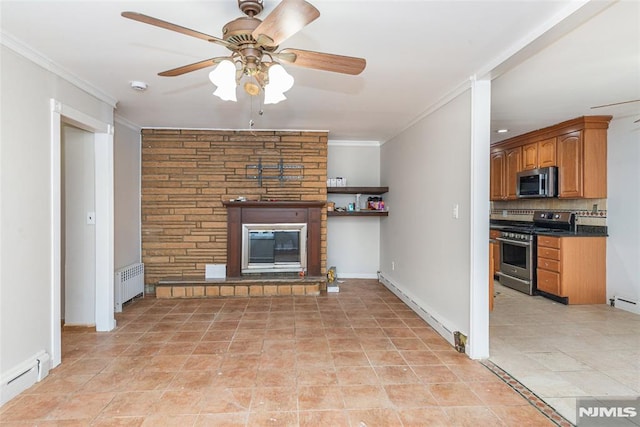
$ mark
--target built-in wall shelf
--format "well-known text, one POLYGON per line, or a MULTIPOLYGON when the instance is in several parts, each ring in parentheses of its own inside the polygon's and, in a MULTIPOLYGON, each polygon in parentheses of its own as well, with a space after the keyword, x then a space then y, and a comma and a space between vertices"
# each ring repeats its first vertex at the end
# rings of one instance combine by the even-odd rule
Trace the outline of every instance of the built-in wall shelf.
MULTIPOLYGON (((327 194, 352 194, 375 195, 381 195, 386 193, 390 190, 388 186, 347 186, 343 187, 327 187, 327 194)), ((389 212, 386 210, 362 209, 361 210, 347 211, 328 211, 327 216, 341 216, 345 217, 362 216, 378 217, 383 216, 388 216, 389 212)))
POLYGON ((362 210, 358 211, 328 211, 327 214, 329 216, 388 216, 389 212, 388 211, 374 210, 362 210))
POLYGON ((363 187, 347 186, 345 187, 327 187, 327 193, 340 194, 361 194, 380 195, 388 192, 390 187, 363 187))

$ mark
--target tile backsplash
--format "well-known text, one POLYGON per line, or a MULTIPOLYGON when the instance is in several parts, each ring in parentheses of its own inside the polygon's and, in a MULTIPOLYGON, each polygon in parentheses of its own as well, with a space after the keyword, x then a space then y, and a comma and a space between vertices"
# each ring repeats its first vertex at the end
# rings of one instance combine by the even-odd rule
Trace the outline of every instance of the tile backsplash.
POLYGON ((569 211, 575 212, 577 224, 582 225, 603 226, 607 226, 607 199, 555 199, 535 199, 500 201, 495 201, 491 202, 490 218, 498 220, 532 221, 534 211, 539 210, 569 211))

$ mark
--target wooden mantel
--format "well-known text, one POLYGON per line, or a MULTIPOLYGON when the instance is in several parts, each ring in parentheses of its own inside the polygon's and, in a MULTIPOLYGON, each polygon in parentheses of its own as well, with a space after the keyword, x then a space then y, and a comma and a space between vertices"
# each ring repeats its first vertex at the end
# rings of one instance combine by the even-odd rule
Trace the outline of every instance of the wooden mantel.
POLYGON ((321 260, 321 229, 322 209, 326 203, 325 201, 223 201, 223 205, 227 207, 227 277, 241 277, 242 224, 246 223, 259 224, 282 223, 307 223, 307 275, 312 276, 320 276, 322 271, 321 260))
POLYGON ((222 201, 223 205, 228 207, 247 207, 270 208, 270 209, 277 208, 307 208, 318 207, 322 208, 326 203, 325 201, 249 201, 251 200, 243 201, 235 201, 222 201))

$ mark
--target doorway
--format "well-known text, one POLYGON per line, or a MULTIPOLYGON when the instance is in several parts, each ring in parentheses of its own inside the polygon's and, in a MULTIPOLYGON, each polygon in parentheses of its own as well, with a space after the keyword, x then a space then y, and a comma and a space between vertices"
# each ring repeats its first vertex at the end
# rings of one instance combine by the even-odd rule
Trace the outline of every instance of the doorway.
POLYGON ((61 142, 61 231, 61 266, 61 311, 63 323, 67 325, 95 327, 95 195, 94 134, 63 122, 61 142))
POLYGON ((51 342, 52 368, 61 363, 62 278, 63 274, 63 226, 62 213, 63 169, 62 145, 63 127, 67 125, 87 133, 83 135, 93 147, 94 181, 95 232, 94 255, 95 266, 94 271, 94 323, 97 331, 109 331, 114 329, 116 325, 114 314, 114 209, 113 158, 113 126, 88 115, 56 100, 51 98, 51 190, 50 213, 52 234, 51 239, 51 333, 51 342))

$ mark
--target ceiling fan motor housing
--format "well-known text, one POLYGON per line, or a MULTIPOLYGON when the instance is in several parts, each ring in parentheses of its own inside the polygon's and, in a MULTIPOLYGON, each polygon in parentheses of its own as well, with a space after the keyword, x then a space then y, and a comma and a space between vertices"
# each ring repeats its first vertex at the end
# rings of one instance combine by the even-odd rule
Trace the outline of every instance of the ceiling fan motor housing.
POLYGON ((238 0, 238 4, 241 11, 248 16, 252 17, 262 12, 263 8, 263 0, 238 0))

